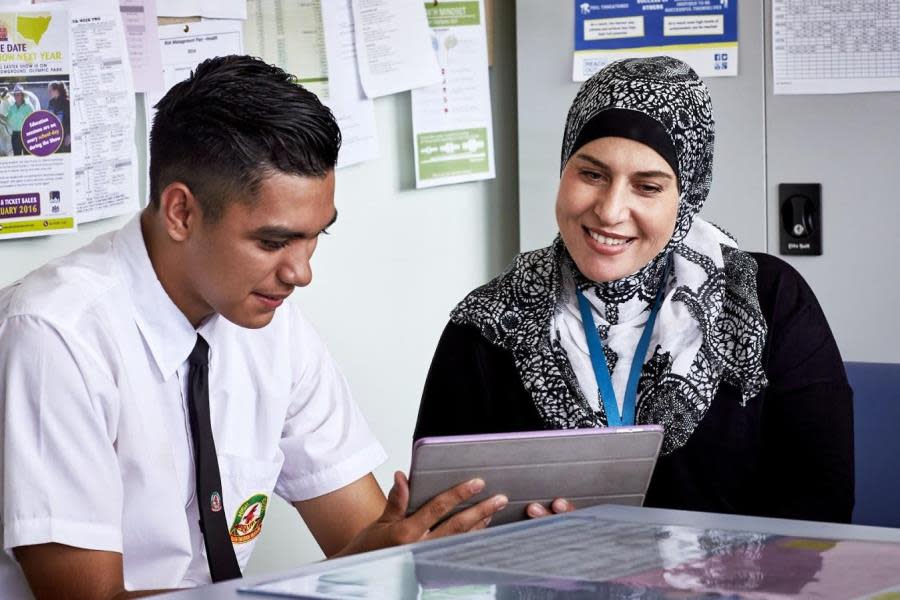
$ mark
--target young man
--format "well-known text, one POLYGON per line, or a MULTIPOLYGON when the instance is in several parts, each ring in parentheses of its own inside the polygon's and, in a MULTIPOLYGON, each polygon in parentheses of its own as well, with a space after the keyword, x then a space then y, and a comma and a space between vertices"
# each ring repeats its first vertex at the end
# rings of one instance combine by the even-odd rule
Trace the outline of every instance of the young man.
POLYGON ((150 206, 124 228, 38 270, 0 293, 0 382, 3 556, 0 560, 0 597, 34 597, 110 599, 142 595, 134 591, 186 587, 239 576, 259 533, 272 491, 294 504, 328 557, 484 527, 505 498, 490 498, 432 529, 452 507, 483 489, 479 479, 453 488, 407 519, 408 486, 400 473, 387 501, 370 472, 385 456, 352 400, 347 385, 318 336, 287 297, 311 280, 310 260, 319 237, 336 219, 333 172, 341 137, 331 113, 280 69, 247 57, 227 57, 203 62, 190 79, 176 85, 160 102, 150 137, 150 206))

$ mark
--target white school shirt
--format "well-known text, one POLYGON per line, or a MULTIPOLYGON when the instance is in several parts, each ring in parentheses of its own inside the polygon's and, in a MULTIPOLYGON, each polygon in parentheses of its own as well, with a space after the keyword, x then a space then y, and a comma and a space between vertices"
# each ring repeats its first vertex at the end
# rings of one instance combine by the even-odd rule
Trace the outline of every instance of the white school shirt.
POLYGON ((165 293, 151 266, 137 217, 120 231, 102 236, 87 246, 47 265, 0 292, 0 464, 2 521, 0 528, 5 553, 0 553, 0 597, 31 597, 11 550, 17 546, 55 542, 82 548, 122 552, 126 589, 189 587, 211 582, 198 514, 187 404, 187 359, 200 332, 210 345, 209 377, 211 418, 222 481, 222 502, 239 565, 246 566, 273 491, 290 502, 321 496, 361 478, 383 462, 386 456, 351 397, 348 385, 317 334, 292 302, 285 302, 264 329, 245 329, 215 315, 196 330, 165 293))

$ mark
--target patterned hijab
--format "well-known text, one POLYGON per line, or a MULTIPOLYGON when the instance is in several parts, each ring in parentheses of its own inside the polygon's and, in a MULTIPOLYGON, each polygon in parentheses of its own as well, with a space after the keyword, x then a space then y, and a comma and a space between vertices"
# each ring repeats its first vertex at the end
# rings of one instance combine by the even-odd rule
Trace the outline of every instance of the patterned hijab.
POLYGON ((504 274, 472 293, 452 312, 451 321, 476 325, 489 341, 510 351, 524 385, 548 428, 604 426, 608 423, 591 368, 575 294, 576 286, 582 290, 592 306, 615 388, 620 399, 632 360, 643 361, 637 396, 636 423, 665 425, 664 453, 672 452, 686 443, 708 409, 722 381, 737 387, 745 403, 767 385, 761 362, 766 327, 758 302, 755 259, 738 249, 733 239, 716 227, 696 217, 709 193, 712 170, 714 124, 708 90, 693 70, 684 63, 666 56, 613 62, 582 85, 569 111, 562 147, 562 168, 580 146, 598 137, 613 135, 635 139, 655 149, 672 167, 678 178, 680 195, 673 236, 659 254, 636 273, 614 282, 593 282, 580 273, 559 237, 549 248, 521 254, 504 274), (634 350, 668 263, 665 294, 646 357, 634 357, 634 350))

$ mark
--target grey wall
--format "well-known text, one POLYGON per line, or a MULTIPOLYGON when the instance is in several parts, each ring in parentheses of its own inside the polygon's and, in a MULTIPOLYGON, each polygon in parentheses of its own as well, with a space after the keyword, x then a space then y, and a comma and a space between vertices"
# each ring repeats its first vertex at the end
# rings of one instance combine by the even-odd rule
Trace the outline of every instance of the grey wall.
MULTIPOLYGON (((892 318, 890 309, 900 304, 900 286, 893 266, 900 258, 896 229, 900 223, 900 202, 896 197, 900 182, 900 93, 817 96, 773 96, 771 81, 771 1, 741 0, 739 7, 739 77, 706 79, 713 99, 717 130, 713 188, 702 216, 722 226, 735 235, 744 249, 778 254, 777 183, 821 183, 823 187, 823 257, 782 257, 796 267, 813 287, 825 311, 846 360, 900 363, 900 347, 891 341, 900 334, 900 319, 892 318)), ((557 232, 553 211, 559 172, 559 150, 566 113, 579 85, 570 81, 573 40, 574 4, 570 1, 517 0, 520 215, 520 242, 523 250, 546 246, 557 232)))
MULTIPOLYGON (((566 114, 580 84, 571 82, 573 40, 574 4, 571 0, 517 0, 520 209, 520 241, 523 250, 546 246, 557 233, 553 212, 559 174, 559 154, 566 114)), ((743 248, 757 251, 766 249, 765 160, 763 63, 762 54, 762 5, 756 0, 744 0, 739 7, 739 77, 707 79, 713 100, 717 127, 713 189, 702 216, 723 227, 737 237, 743 248)))
MULTIPOLYGON (((900 319, 894 314, 900 303, 900 281, 897 277, 900 246, 900 93, 773 96, 771 75, 766 78, 767 189, 769 212, 769 253, 778 253, 778 183, 822 183, 823 251, 822 257, 785 257, 810 283, 827 315, 845 360, 900 363, 900 319)), ((767 42, 765 48, 766 73, 772 74, 771 37, 771 0, 766 1, 767 42)))

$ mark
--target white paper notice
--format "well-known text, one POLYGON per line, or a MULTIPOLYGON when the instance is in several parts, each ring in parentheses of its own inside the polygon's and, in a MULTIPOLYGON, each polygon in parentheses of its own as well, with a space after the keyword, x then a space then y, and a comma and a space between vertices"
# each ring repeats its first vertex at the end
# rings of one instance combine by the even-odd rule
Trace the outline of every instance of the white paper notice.
POLYGON ((155 0, 119 0, 121 16, 125 29, 129 55, 135 86, 135 91, 140 93, 160 90, 163 85, 162 69, 157 30, 157 17, 155 0))
MULTIPOLYGON (((260 57, 271 64, 275 64, 296 77, 300 83, 324 101, 328 96, 328 67, 322 21, 322 9, 320 0, 247 0, 247 19, 244 29, 244 45, 247 54, 260 57)), ((341 4, 335 0, 330 3, 341 4)))
POLYGON ((361 82, 366 95, 371 98, 378 97, 438 83, 442 80, 435 55, 431 48, 430 30, 427 23, 424 4, 421 0, 352 0, 356 45, 361 82))
POLYGON ((243 54, 242 31, 242 21, 228 20, 214 20, 180 25, 159 26, 159 41, 163 65, 164 81, 164 88, 159 94, 146 94, 146 101, 148 129, 152 125, 153 107, 173 85, 188 78, 199 63, 210 58, 235 54, 243 54))
POLYGON ((774 94, 826 94, 889 91, 900 91, 900 2, 872 0, 774 0, 772 14, 774 78, 774 94))
POLYGON ((0 10, 0 240, 71 232, 76 229, 71 138, 69 130, 70 112, 75 102, 69 98, 71 56, 69 29, 69 14, 63 10, 39 10, 32 7, 0 10))
POLYGON ((438 84, 412 91, 412 109, 416 180, 417 187, 429 187, 495 177, 492 123, 483 0, 459 2, 442 2, 427 6, 428 21, 432 29, 432 44, 441 65, 442 80, 438 84))
POLYGON ((126 57, 126 40, 116 4, 107 2, 96 3, 82 2, 74 5, 72 12, 73 92, 76 101, 73 116, 76 123, 74 153, 77 216, 79 222, 88 222, 136 211, 139 207, 137 154, 134 142, 135 114, 134 89, 130 64, 126 57))
POLYGON ((246 0, 158 0, 157 9, 159 17, 185 17, 198 16, 206 18, 233 19, 246 19, 246 0))
POLYGON ((326 103, 334 114, 342 132, 342 143, 337 166, 342 167, 377 158, 378 154, 378 144, 373 101, 365 97, 361 87, 357 65, 352 12, 349 0, 326 0, 323 6, 322 15, 325 32, 325 42, 328 60, 330 96, 326 103))

